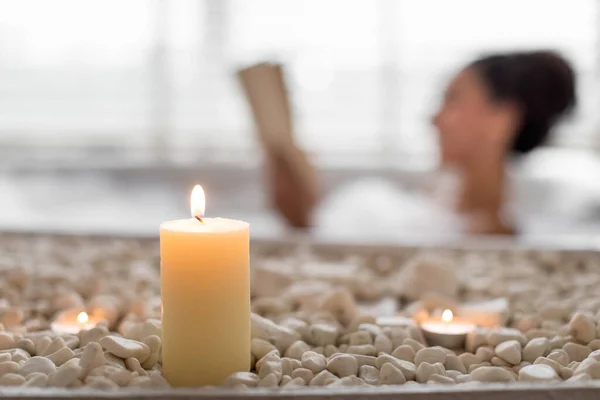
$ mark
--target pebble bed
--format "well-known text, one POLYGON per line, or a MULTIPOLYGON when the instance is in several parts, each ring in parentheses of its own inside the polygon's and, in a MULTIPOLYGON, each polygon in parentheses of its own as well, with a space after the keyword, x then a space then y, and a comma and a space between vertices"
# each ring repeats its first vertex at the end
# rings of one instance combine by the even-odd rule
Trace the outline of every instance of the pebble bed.
MULTIPOLYGON (((279 255, 255 254, 253 258, 252 372, 236 372, 226 379, 223 386, 249 390, 256 388, 282 388, 435 384, 473 386, 493 382, 585 382, 600 378, 600 255, 592 252, 561 253, 557 252, 511 251, 494 252, 408 251, 392 256, 372 254, 341 257, 328 254, 316 256, 306 252, 279 255), (428 345, 417 325, 409 321, 395 326, 378 325, 376 315, 401 315, 417 318, 424 313, 434 313, 446 308, 467 313, 485 324, 468 335, 463 349, 450 349, 428 345)), ((12 386, 117 389, 123 387, 153 388, 169 386, 161 373, 160 288, 158 242, 151 240, 70 238, 0 234, 0 386, 12 386), (52 333, 49 325, 60 313, 84 310, 105 322, 76 335, 52 333)))

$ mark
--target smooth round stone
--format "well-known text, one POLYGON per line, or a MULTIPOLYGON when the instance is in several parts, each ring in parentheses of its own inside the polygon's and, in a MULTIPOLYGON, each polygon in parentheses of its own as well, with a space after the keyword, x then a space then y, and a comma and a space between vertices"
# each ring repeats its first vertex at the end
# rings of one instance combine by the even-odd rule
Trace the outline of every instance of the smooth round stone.
POLYGON ((401 360, 410 361, 408 362, 413 362, 416 354, 415 350, 410 346, 408 345, 401 345, 396 348, 391 354, 392 356, 401 360))
POLYGON ((115 336, 104 336, 99 342, 103 348, 114 355, 124 359, 132 357, 137 359, 141 362, 145 361, 150 356, 150 349, 146 344, 136 341, 115 336))
POLYGON ((446 356, 445 352, 440 349, 434 348, 425 348, 418 351, 415 355, 414 362, 417 366, 424 362, 427 362, 431 364, 439 363, 443 364, 446 360, 446 356))
POLYGON ((498 344, 495 349, 495 354, 500 358, 513 365, 519 364, 521 361, 521 345, 518 341, 514 340, 509 340, 509 341, 498 344))
POLYGON ((6 332, 0 332, 0 350, 8 350, 14 347, 15 345, 15 341, 11 334, 10 334, 6 332))
POLYGON ((40 357, 36 356, 29 359, 24 362, 19 369, 19 373, 24 376, 27 376, 33 373, 42 373, 47 375, 55 371, 56 367, 54 363, 49 359, 45 357, 40 357))
POLYGON ((596 338, 596 325, 593 320, 589 317, 582 313, 577 312, 573 316, 570 321, 568 326, 569 330, 574 337, 579 341, 587 344, 596 338))
POLYGON ((576 361, 581 362, 591 353, 591 349, 585 346, 574 343, 567 343, 563 346, 563 350, 566 351, 569 356, 570 361, 576 361))
POLYGON ((403 384, 407 381, 403 373, 391 363, 385 363, 382 367, 379 372, 379 383, 383 385, 396 385, 403 384))
POLYGON ((547 365, 539 364, 537 365, 529 365, 521 368, 518 374, 520 381, 536 381, 549 382, 561 380, 554 369, 547 365))
POLYGON ((489 366, 484 366, 476 369, 470 374, 473 380, 481 382, 514 382, 515 380, 514 374, 506 370, 501 367, 489 366))
POLYGON ((550 349, 549 340, 544 337, 537 338, 531 339, 523 349, 522 356, 523 360, 531 363, 535 361, 539 357, 545 356, 550 349))
POLYGON ((342 378, 347 376, 356 375, 358 374, 358 362, 353 356, 345 354, 341 354, 329 360, 327 364, 327 369, 342 378))

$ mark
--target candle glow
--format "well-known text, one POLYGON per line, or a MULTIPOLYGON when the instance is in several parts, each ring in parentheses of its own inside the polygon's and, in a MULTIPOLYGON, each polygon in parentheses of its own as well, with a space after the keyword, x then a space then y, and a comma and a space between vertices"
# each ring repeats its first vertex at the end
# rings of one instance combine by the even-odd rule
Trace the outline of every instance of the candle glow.
POLYGON ((77 320, 80 324, 84 324, 88 322, 89 318, 87 313, 85 312, 80 312, 77 317, 77 320))
POLYGON ((191 213, 192 217, 203 217, 205 212, 205 194, 203 188, 199 185, 195 185, 192 191, 190 201, 191 213))
POLYGON ((446 323, 451 323, 453 320, 453 314, 451 310, 447 309, 442 313, 442 321, 446 323))

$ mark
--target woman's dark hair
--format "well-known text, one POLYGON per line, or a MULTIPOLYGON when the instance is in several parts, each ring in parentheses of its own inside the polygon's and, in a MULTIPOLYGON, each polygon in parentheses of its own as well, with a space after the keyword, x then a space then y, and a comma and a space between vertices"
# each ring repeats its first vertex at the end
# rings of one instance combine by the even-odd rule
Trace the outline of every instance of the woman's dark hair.
POLYGON ((536 51, 491 55, 475 61, 469 66, 480 74, 495 100, 515 101, 522 112, 522 122, 512 145, 512 151, 523 154, 532 150, 543 143, 547 138, 550 130, 559 118, 573 109, 576 103, 575 84, 575 74, 569 62, 555 52, 547 51, 536 51))

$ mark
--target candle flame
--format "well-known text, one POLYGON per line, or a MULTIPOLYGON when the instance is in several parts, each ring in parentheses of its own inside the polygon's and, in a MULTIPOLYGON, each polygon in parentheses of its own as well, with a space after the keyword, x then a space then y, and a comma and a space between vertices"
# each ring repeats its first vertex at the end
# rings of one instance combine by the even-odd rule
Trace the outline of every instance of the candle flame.
POLYGON ((80 312, 77 317, 77 321, 81 324, 87 323, 89 318, 87 313, 85 312, 80 312))
POLYGON ((205 196, 203 188, 199 185, 195 185, 192 191, 190 203, 191 205, 191 211, 192 217, 200 217, 204 216, 205 210, 205 196))
POLYGON ((447 309, 442 313, 442 319, 445 323, 449 323, 453 321, 453 314, 451 310, 447 309))

